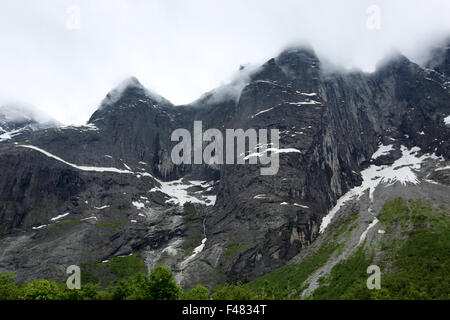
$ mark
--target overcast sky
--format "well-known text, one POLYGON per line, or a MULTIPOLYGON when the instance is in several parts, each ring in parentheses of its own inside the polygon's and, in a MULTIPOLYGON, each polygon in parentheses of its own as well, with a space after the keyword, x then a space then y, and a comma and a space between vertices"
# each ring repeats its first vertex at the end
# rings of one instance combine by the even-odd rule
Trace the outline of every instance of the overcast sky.
POLYGON ((430 45, 445 34, 450 34, 450 0, 388 0, 384 1, 346 0, 294 0, 71 0, 0 0, 0 104, 9 101, 22 101, 36 106, 65 124, 80 124, 86 122, 107 92, 128 76, 134 75, 146 86, 177 104, 190 102, 205 92, 228 81, 243 63, 258 64, 275 55, 288 44, 305 42, 310 43, 319 54, 344 67, 358 67, 370 72, 385 54, 396 48, 412 59, 418 60, 430 45))

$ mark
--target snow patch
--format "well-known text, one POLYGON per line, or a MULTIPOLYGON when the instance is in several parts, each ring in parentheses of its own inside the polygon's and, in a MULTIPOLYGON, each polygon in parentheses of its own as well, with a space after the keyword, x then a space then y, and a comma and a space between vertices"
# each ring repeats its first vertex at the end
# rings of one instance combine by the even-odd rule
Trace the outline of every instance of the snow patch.
POLYGON ((264 194, 260 194, 256 195, 252 198, 257 199, 265 199, 266 197, 266 195, 264 194))
POLYGON ((263 110, 261 111, 250 117, 253 118, 261 114, 265 113, 274 109, 273 107, 265 110, 263 110))
POLYGON ((247 160, 253 157, 260 157, 264 155, 265 153, 270 152, 275 153, 273 154, 288 153, 301 153, 301 151, 297 149, 293 148, 280 149, 276 148, 268 148, 264 150, 262 151, 264 152, 259 152, 251 153, 243 158, 243 160, 247 160))
POLYGON ((91 217, 86 218, 79 220, 81 221, 85 221, 93 219, 98 220, 97 217, 93 216, 91 217))
POLYGON ((446 126, 450 125, 450 115, 446 117, 445 116, 444 121, 445 125, 448 125, 446 126))
POLYGON ((283 202, 279 204, 282 205, 290 205, 303 208, 308 209, 310 208, 307 206, 302 205, 295 203, 291 203, 283 202))
POLYGON ((32 149, 41 153, 47 156, 74 168, 82 171, 103 172, 108 172, 128 174, 132 174, 133 172, 126 170, 121 170, 116 168, 85 166, 79 166, 68 162, 59 157, 52 154, 44 150, 34 146, 30 145, 17 145, 17 147, 32 149))
POLYGON ((407 183, 418 184, 419 182, 414 170, 419 170, 423 161, 430 158, 437 159, 436 155, 425 154, 419 157, 417 154, 420 150, 419 146, 408 149, 402 145, 401 148, 402 156, 391 165, 386 165, 378 166, 372 165, 368 168, 362 171, 361 174, 363 181, 362 185, 360 186, 359 195, 363 192, 368 189, 370 190, 370 199, 373 199, 373 193, 375 189, 379 184, 383 183, 391 185, 397 182, 399 182, 405 185, 407 183))
POLYGON ((138 209, 143 209, 145 208, 145 204, 141 202, 137 201, 133 201, 132 204, 134 206, 138 209))
POLYGON ((216 196, 214 195, 205 196, 200 193, 197 193, 194 195, 188 193, 188 189, 194 186, 208 187, 210 185, 205 181, 190 181, 182 179, 177 180, 168 182, 161 181, 156 179, 161 186, 152 188, 149 192, 154 192, 159 191, 169 196, 172 199, 166 200, 166 203, 169 203, 181 206, 188 202, 195 203, 203 204, 207 206, 213 206, 216 201, 216 196))
POLYGON ((101 207, 95 207, 94 205, 94 209, 98 210, 102 210, 110 207, 110 205, 106 205, 101 207))
POLYGON ((191 258, 195 257, 197 255, 202 252, 205 246, 205 244, 207 240, 207 238, 204 238, 202 241, 201 245, 197 246, 199 247, 194 248, 193 253, 191 256, 191 258))
POLYGON ((309 97, 318 95, 315 93, 305 93, 298 91, 295 92, 298 93, 304 96, 309 96, 309 97))
POLYGON ((307 209, 309 209, 309 207, 304 205, 300 205, 300 204, 295 203, 292 205, 300 207, 307 209))
POLYGON ((372 155, 371 159, 375 160, 381 156, 383 156, 389 154, 392 150, 393 152, 394 148, 392 144, 385 146, 384 145, 380 145, 378 150, 372 155))
POLYGON ((43 225, 36 227, 32 227, 33 230, 37 230, 47 227, 47 225, 43 225))
POLYGON ((99 131, 99 129, 95 124, 91 123, 84 125, 76 125, 78 126, 71 125, 65 126, 61 126, 57 129, 62 130, 69 130, 88 131, 99 131))
POLYGON ((426 182, 433 184, 439 185, 439 183, 433 180, 429 179, 425 179, 426 182))
POLYGON ((380 221, 376 218, 374 218, 374 219, 369 225, 366 230, 362 233, 360 237, 359 244, 361 244, 365 239, 367 235, 367 234, 371 228, 372 228, 380 221))
POLYGON ((100 129, 94 124, 92 123, 88 123, 90 124, 83 125, 78 128, 89 130, 99 131, 98 130, 100 129))
POLYGON ((293 105, 299 106, 306 105, 321 105, 321 103, 317 101, 313 100, 308 100, 310 101, 293 102, 288 102, 288 104, 293 105))
POLYGON ((57 216, 50 219, 52 221, 56 221, 65 217, 71 213, 69 211, 68 213, 62 214, 57 216))
POLYGON ((21 134, 23 128, 17 130, 15 130, 8 132, 6 132, 0 135, 0 142, 6 141, 11 139, 15 137, 16 136, 21 134))
MULTIPOLYGON (((405 186, 407 183, 416 184, 420 183, 414 171, 420 169, 423 162, 427 159, 440 159, 434 154, 425 154, 420 157, 416 154, 420 151, 420 147, 414 147, 408 150, 403 144, 400 148, 403 155, 391 165, 382 165, 380 166, 372 165, 360 172, 363 180, 361 185, 353 188, 339 198, 336 204, 322 220, 320 228, 320 233, 323 233, 335 215, 346 202, 356 197, 359 197, 363 195, 365 191, 369 190, 369 197, 372 202, 373 198, 373 194, 376 188, 380 185, 392 185, 399 182, 405 186)), ((383 147, 383 150, 386 150, 386 146, 381 146, 377 152, 383 147)))
POLYGON ((126 169, 130 171, 132 171, 132 170, 126 163, 122 162, 126 169))
POLYGON ((356 196, 358 192, 360 187, 357 187, 350 190, 338 199, 336 204, 328 213, 322 220, 319 232, 322 233, 327 227, 335 215, 346 202, 352 199, 356 196))

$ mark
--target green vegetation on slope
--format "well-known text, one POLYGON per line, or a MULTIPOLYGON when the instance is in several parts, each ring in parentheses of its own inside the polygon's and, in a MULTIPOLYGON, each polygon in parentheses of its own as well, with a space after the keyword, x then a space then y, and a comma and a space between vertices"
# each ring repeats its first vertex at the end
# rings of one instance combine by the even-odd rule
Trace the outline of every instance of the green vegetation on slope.
MULTIPOLYGON (((319 280, 319 286, 309 298, 314 299, 450 299, 450 215, 446 208, 434 208, 425 202, 396 199, 385 203, 379 214, 379 219, 385 226, 387 231, 380 242, 371 245, 369 255, 361 245, 348 259, 339 262, 332 268, 329 275, 319 280), (382 273, 380 290, 368 290, 365 285, 369 275, 365 272, 370 264, 378 264, 382 273)), ((106 263, 87 265, 82 267, 82 290, 68 290, 65 284, 46 280, 35 280, 22 284, 17 284, 12 273, 0 273, 0 300, 22 299, 39 300, 92 300, 101 299, 166 300, 171 299, 208 300, 297 299, 306 287, 304 283, 307 278, 326 263, 333 254, 339 254, 343 247, 342 240, 348 239, 348 233, 354 229, 357 215, 353 215, 328 229, 331 241, 300 263, 287 265, 276 270, 247 284, 227 284, 216 288, 212 292, 201 284, 184 293, 177 284, 169 267, 157 266, 146 276, 144 261, 137 256, 117 257, 106 263)))
MULTIPOLYGON (((393 261, 389 271, 382 279, 382 288, 375 298, 384 299, 450 299, 450 212, 444 208, 432 208, 429 204, 418 201, 408 201, 401 199, 397 199, 385 205, 379 217, 382 222, 392 224, 391 228, 402 226, 400 236, 390 241, 392 245, 382 263, 388 268, 389 262, 393 261)), ((389 246, 389 242, 385 246, 389 246)))
POLYGON ((304 284, 305 280, 328 261, 333 254, 340 254, 344 246, 340 239, 345 239, 356 226, 357 214, 353 213, 341 221, 341 223, 330 226, 327 231, 330 235, 331 241, 326 245, 319 248, 316 252, 300 263, 286 265, 248 283, 247 286, 255 292, 267 296, 268 290, 272 292, 271 296, 277 299, 297 299, 301 297, 301 293, 309 286, 304 284))
POLYGON ((304 289, 303 282, 315 271, 324 265, 331 255, 338 247, 338 245, 330 245, 319 249, 314 255, 299 264, 292 264, 281 267, 262 277, 256 279, 248 283, 247 286, 254 291, 262 290, 269 285, 278 290, 278 298, 298 298, 304 289))
POLYGON ((133 255, 121 257, 114 257, 109 261, 102 263, 92 264, 88 264, 81 266, 82 271, 82 283, 88 283, 97 284, 104 287, 108 285, 113 280, 119 278, 125 278, 133 276, 137 274, 146 274, 146 269, 144 261, 136 255, 134 253, 133 255))
POLYGON ((368 276, 366 272, 367 268, 370 264, 370 260, 366 258, 365 253, 361 246, 349 259, 337 263, 332 269, 329 276, 319 279, 319 287, 314 292, 311 298, 321 300, 354 299, 370 299, 370 292, 366 287, 366 280, 368 276))
POLYGON ((232 256, 237 253, 246 246, 242 244, 241 245, 237 245, 229 247, 224 253, 226 257, 232 256))

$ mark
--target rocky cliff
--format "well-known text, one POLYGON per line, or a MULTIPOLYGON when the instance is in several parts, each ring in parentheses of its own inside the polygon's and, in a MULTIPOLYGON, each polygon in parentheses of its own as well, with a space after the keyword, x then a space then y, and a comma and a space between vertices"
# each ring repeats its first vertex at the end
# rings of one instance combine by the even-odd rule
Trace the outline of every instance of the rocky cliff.
MULTIPOLYGON (((417 157, 427 154, 439 159, 434 165, 445 167, 450 155, 448 117, 450 113, 449 52, 446 48, 436 52, 424 68, 399 54, 383 62, 374 73, 335 71, 319 59, 311 48, 291 48, 257 68, 235 83, 216 89, 189 105, 177 106, 145 88, 133 77, 109 93, 85 126, 50 128, 8 140, 0 145, 0 271, 15 271, 22 281, 40 277, 64 280, 66 266, 103 262, 115 256, 136 253, 144 259, 149 268, 161 262, 170 265, 183 285, 188 287, 199 282, 210 286, 227 281, 249 281, 283 265, 313 243, 318 236, 323 219, 347 192, 367 182, 363 173, 372 165, 387 166, 404 157, 406 150, 414 150, 417 157), (280 168, 276 175, 261 176, 260 165, 226 165, 194 164, 174 165, 170 157, 172 148, 171 133, 178 128, 193 130, 193 121, 202 121, 204 129, 280 129, 280 168)), ((402 166, 411 165, 411 155, 402 166)), ((403 183, 394 179, 392 183, 403 183)))

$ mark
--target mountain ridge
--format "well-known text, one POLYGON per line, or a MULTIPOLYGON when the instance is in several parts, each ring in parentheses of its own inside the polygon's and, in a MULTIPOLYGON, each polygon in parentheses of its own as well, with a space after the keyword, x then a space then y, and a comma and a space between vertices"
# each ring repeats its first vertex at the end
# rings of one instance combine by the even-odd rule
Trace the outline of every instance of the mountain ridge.
POLYGON ((98 263, 115 256, 136 253, 144 259, 149 269, 160 262, 173 267, 179 282, 188 288, 199 282, 210 286, 227 281, 249 281, 281 266, 295 257, 318 239, 322 219, 347 192, 363 182, 362 172, 372 165, 390 165, 402 157, 400 145, 409 150, 419 146, 421 152, 449 159, 449 130, 444 121, 450 110, 450 93, 446 85, 448 74, 440 77, 401 56, 389 62, 373 73, 322 73, 319 59, 313 52, 303 49, 290 49, 253 70, 237 99, 199 99, 193 104, 174 106, 163 98, 159 106, 151 97, 146 101, 146 89, 132 78, 117 100, 109 98, 107 107, 96 110, 86 126, 45 129, 0 146, 0 158, 3 171, 0 175, 0 234, 2 238, 0 270, 16 271, 22 281, 37 276, 60 279, 66 264, 98 263), (202 120, 204 128, 233 129, 263 128, 280 130, 280 148, 295 149, 301 152, 281 154, 279 173, 275 176, 259 176, 259 165, 173 165, 169 153, 174 144, 170 139, 171 132, 178 128, 193 130, 193 120, 202 120), (106 167, 129 171, 129 174, 105 173, 76 169, 85 166, 100 168, 106 167), (380 145, 397 145, 394 151, 372 160, 380 145), (12 142, 36 147, 47 153, 18 147, 12 142), (55 224, 49 220, 68 212, 68 216, 55 224), (179 206, 187 199, 197 202, 191 207, 179 206), (208 196, 216 197, 213 206, 204 200, 208 196), (34 251, 22 249, 33 243, 34 251), (57 161, 46 153, 64 160, 57 161))

